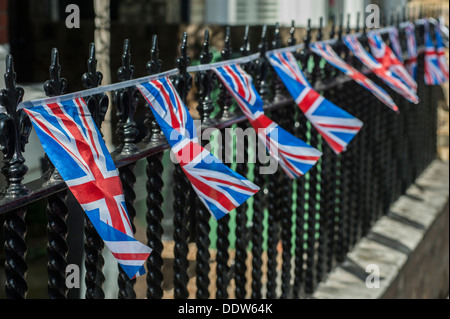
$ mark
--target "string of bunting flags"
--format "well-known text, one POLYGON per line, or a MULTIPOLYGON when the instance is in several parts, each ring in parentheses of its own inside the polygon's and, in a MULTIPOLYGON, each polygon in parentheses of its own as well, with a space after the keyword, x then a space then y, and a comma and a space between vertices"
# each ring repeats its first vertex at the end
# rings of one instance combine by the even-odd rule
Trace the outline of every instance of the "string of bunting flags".
MULTIPOLYGON (((174 155, 198 196, 214 218, 218 220, 242 204, 259 191, 259 187, 235 172, 200 145, 193 119, 171 82, 169 77, 177 75, 179 71, 175 69, 164 73, 50 98, 22 102, 18 107, 24 109, 29 116, 46 153, 86 213, 96 230, 130 279, 145 274, 144 264, 152 250, 135 239, 125 203, 122 185, 115 165, 100 132, 96 126, 83 98, 88 96, 129 87, 136 87, 143 96, 167 140, 174 155)), ((187 72, 210 71, 214 72, 230 93, 257 133, 259 139, 291 179, 302 177, 321 159, 322 153, 282 128, 265 114, 263 101, 253 85, 252 77, 239 66, 261 58, 267 59, 306 118, 323 138, 336 154, 341 154, 363 126, 362 121, 332 103, 316 92, 304 75, 292 52, 304 47, 304 43, 286 48, 268 51, 266 57, 256 54, 241 58, 205 65, 188 67, 187 72)), ((393 27, 387 28, 393 50, 386 45, 380 35, 381 30, 369 32, 368 37, 371 53, 367 52, 358 40, 357 35, 343 36, 343 42, 359 60, 394 90, 413 103, 418 103, 416 78, 417 70, 417 49, 413 23, 408 23, 405 29, 407 40, 407 61, 403 62, 398 30, 393 27)), ((444 46, 438 21, 431 19, 422 19, 417 22, 425 25, 425 84, 430 85, 440 84, 448 80, 448 66, 444 54, 444 46), (429 23, 434 23, 436 44, 432 41, 429 31, 429 23)), ((309 49, 371 92, 393 111, 398 112, 398 107, 387 92, 339 57, 328 40, 310 44, 309 49)))

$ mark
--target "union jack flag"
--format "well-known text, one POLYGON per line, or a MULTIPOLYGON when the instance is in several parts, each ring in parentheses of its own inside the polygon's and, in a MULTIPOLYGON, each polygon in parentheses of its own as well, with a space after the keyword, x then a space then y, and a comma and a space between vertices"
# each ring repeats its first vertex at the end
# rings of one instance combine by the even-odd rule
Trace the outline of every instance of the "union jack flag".
POLYGON ((417 45, 415 35, 415 26, 412 22, 408 22, 407 26, 405 28, 408 57, 408 59, 406 62, 406 68, 413 79, 417 79, 417 57, 418 59, 417 45))
MULTIPOLYGON (((417 103, 419 102, 419 100, 415 92, 414 92, 395 74, 399 73, 394 73, 392 67, 386 67, 386 64, 381 63, 380 61, 376 59, 367 52, 360 43, 355 36, 349 36, 344 39, 344 41, 347 46, 359 60, 372 70, 375 74, 387 84, 394 90, 412 102, 417 103)), ((406 70, 402 66, 401 68, 408 77, 410 77, 406 70)), ((384 45, 385 49, 391 50, 386 46, 384 45)), ((396 58, 395 57, 391 51, 392 58, 396 58)), ((371 41, 369 36, 369 43, 371 41)), ((395 70, 401 70, 399 68, 395 70)))
POLYGON ((265 145, 272 157, 276 159, 282 168, 289 177, 293 179, 301 176, 305 174, 315 165, 322 155, 322 153, 294 136, 283 129, 264 114, 262 99, 252 84, 252 78, 238 65, 230 65, 215 68, 213 69, 235 99, 257 133, 259 138, 265 145))
POLYGON ((443 41, 441 30, 441 27, 439 23, 436 23, 435 26, 436 49, 439 65, 447 80, 449 79, 449 67, 445 53, 445 47, 443 41))
POLYGON ((44 105, 38 105, 25 110, 32 121, 45 151, 92 223, 94 227, 129 278, 131 279, 146 273, 143 265, 151 252, 150 248, 134 239, 133 231, 128 215, 121 182, 114 163, 96 126, 83 99, 79 99, 44 105))
POLYGON ((311 50, 323 58, 329 63, 357 82, 360 85, 364 87, 373 93, 377 98, 394 111, 399 112, 399 108, 388 94, 381 88, 357 70, 349 65, 339 57, 329 44, 317 42, 310 44, 311 50))
MULTIPOLYGON (((416 81, 412 78, 405 68, 402 62, 399 61, 393 52, 384 42, 379 33, 375 32, 370 32, 368 35, 368 39, 372 54, 377 61, 384 66, 385 69, 390 71, 394 77, 398 78, 401 81, 406 85, 406 90, 412 91, 414 96, 417 91, 417 85, 416 81)), ((403 93, 399 92, 401 94, 406 98, 412 102, 417 103, 419 102, 417 96, 413 97, 409 96, 408 92, 403 93)))
POLYGON ((427 20, 425 20, 425 72, 424 79, 425 77, 425 84, 430 85, 439 85, 447 81, 447 77, 445 73, 445 68, 442 68, 441 64, 439 60, 438 53, 434 45, 430 35, 429 29, 429 25, 427 20))
POLYGON ((276 53, 270 56, 270 62, 306 117, 323 137, 336 154, 339 154, 346 149, 348 144, 353 139, 363 126, 361 121, 330 102, 313 90, 311 86, 303 74, 295 58, 291 52, 285 52, 283 53, 276 53))
POLYGON ((389 37, 393 51, 394 51, 397 58, 400 62, 403 62, 402 51, 399 37, 399 33, 397 28, 391 28, 391 29, 389 33, 389 37))
POLYGON ((192 118, 168 77, 139 85, 138 88, 148 103, 171 148, 176 158, 200 199, 213 216, 218 220, 243 203, 250 197, 258 192, 259 187, 255 185, 223 164, 220 160, 198 144, 196 129, 192 118))

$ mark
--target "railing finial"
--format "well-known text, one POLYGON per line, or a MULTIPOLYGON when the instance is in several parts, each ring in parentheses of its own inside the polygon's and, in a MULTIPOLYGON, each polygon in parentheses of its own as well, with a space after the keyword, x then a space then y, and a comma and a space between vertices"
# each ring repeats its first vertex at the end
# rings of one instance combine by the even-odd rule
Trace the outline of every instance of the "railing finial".
MULTIPOLYGON (((218 116, 221 120, 225 121, 232 118, 232 114, 231 109, 233 102, 232 98, 224 84, 219 80, 218 82, 220 91, 217 103, 220 109, 220 112, 218 116)), ((231 27, 227 25, 226 29, 225 34, 224 44, 225 43, 223 50, 221 52, 222 60, 224 61, 228 60, 232 58, 231 37, 231 27)))
MULTIPOLYGON (((205 127, 213 125, 214 121, 211 117, 211 115, 214 111, 214 107, 211 95, 214 85, 212 78, 212 71, 201 71, 195 74, 195 81, 198 91, 199 99, 199 103, 197 109, 201 117, 202 123, 205 127)), ((200 60, 201 64, 208 64, 212 62, 213 55, 210 51, 210 39, 209 30, 205 29, 203 48, 200 55, 200 60)))
POLYGON ((83 75, 82 80, 83 85, 86 89, 90 89, 101 85, 103 79, 103 75, 99 72, 97 70, 97 64, 95 44, 91 42, 89 49, 89 57, 87 63, 87 67, 88 71, 83 75))
POLYGON ((338 38, 340 42, 342 39, 343 31, 344 19, 343 14, 340 14, 339 27, 338 34, 338 38))
MULTIPOLYGON (((144 141, 156 144, 160 144, 164 140, 161 129, 155 119, 150 107, 147 107, 146 112, 146 118, 144 122, 147 128, 147 134, 144 141)), ((157 35, 153 35, 152 40, 151 53, 150 51, 151 60, 147 63, 146 68, 149 75, 157 74, 160 73, 162 66, 162 62, 159 58, 158 37, 157 35)))
POLYGON ((290 33, 290 37, 288 39, 287 45, 290 46, 291 46, 295 45, 297 41, 295 37, 296 28, 295 27, 295 22, 293 19, 291 22, 291 27, 289 33, 290 33))
MULTIPOLYGON (((115 103, 119 119, 117 132, 122 141, 121 150, 121 154, 132 154, 136 152, 137 148, 135 144, 139 132, 137 128, 137 125, 134 120, 134 116, 139 98, 139 92, 134 86, 120 90, 118 90, 115 95, 115 103)), ((127 81, 134 78, 135 67, 131 63, 130 42, 128 38, 124 40, 122 59, 122 64, 117 73, 119 81, 127 81)))
POLYGON ((146 67, 149 75, 156 74, 160 73, 162 66, 162 62, 159 58, 158 37, 157 35, 153 35, 152 40, 152 44, 150 56, 151 56, 151 60, 148 62, 146 67))
POLYGON ((272 47, 273 49, 277 49, 281 47, 281 43, 280 30, 279 24, 280 23, 276 22, 274 34, 274 39, 272 43, 272 47))
POLYGON ((205 29, 203 46, 202 51, 200 55, 200 61, 202 64, 206 64, 211 63, 213 56, 211 52, 210 51, 210 39, 209 30, 207 29, 205 29))
POLYGON ((304 38, 303 39, 304 43, 306 48, 310 46, 309 45, 311 41, 311 19, 308 19, 307 24, 306 30, 306 34, 304 38))
POLYGON ((347 15, 347 23, 346 34, 350 34, 351 32, 351 24, 350 26, 351 15, 349 12, 347 15))
POLYGON ((4 76, 6 88, 0 91, 0 149, 3 153, 3 161, 4 165, 1 170, 5 176, 7 185, 4 191, 5 196, 14 198, 28 194, 28 189, 21 183, 28 170, 22 153, 25 151, 25 147, 28 142, 32 127, 31 121, 23 109, 18 110, 17 107, 22 100, 24 95, 24 89, 16 85, 16 80, 17 76, 14 69, 14 64, 12 55, 8 54, 6 58, 6 72, 4 76))
POLYGON ((243 45, 240 48, 240 52, 242 56, 248 56, 250 53, 251 47, 250 49, 249 36, 249 25, 246 25, 244 35, 243 41, 243 45))
POLYGON ((357 18, 355 30, 355 33, 359 33, 360 31, 360 26, 361 12, 358 12, 357 14, 357 18))
POLYGON ((51 65, 49 68, 50 79, 44 85, 44 90, 47 96, 52 97, 65 94, 67 87, 67 80, 60 77, 61 67, 59 63, 59 53, 57 48, 53 48, 51 55, 51 65))
POLYGON ((265 56, 266 53, 268 49, 267 36, 267 26, 265 23, 262 28, 261 41, 259 45, 258 46, 258 50, 260 54, 261 57, 265 56))
POLYGON ((319 19, 319 26, 316 38, 317 41, 321 41, 323 37, 323 19, 322 15, 319 19))
POLYGON ((225 44, 223 49, 221 52, 222 58, 223 60, 227 60, 231 59, 232 55, 231 38, 231 27, 227 25, 225 33, 225 38, 224 42, 225 44))
POLYGON ((336 24, 336 16, 333 14, 330 19, 331 19, 331 25, 332 23, 331 27, 330 34, 329 36, 331 40, 332 39, 335 37, 336 33, 335 34, 336 24))

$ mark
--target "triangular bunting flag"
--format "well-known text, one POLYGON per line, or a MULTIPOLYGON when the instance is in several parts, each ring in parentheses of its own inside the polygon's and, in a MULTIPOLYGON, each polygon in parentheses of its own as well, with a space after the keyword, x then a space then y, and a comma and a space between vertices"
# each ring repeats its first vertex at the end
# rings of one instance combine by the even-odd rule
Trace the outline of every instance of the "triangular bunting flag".
MULTIPOLYGON (((360 61, 369 68, 381 79, 387 84, 394 90, 403 96, 410 101, 417 104, 419 101, 419 99, 414 91, 409 88, 404 82, 383 64, 378 61, 367 52, 359 42, 355 36, 349 36, 344 39, 344 41, 347 46, 360 61)), ((410 76, 404 68, 403 69, 405 74, 410 78, 410 76)), ((387 49, 390 49, 386 46, 383 46, 387 49)), ((394 57, 391 50, 392 57, 394 57)))
POLYGON ((446 82, 447 78, 445 72, 445 68, 442 68, 441 64, 442 64, 439 60, 438 53, 436 49, 431 38, 429 30, 429 24, 428 20, 425 20, 425 75, 424 73, 425 84, 430 85, 439 85, 446 82))
POLYGON ((125 203, 122 186, 116 167, 95 124, 83 99, 79 99, 44 105, 40 105, 25 109, 33 123, 39 138, 46 153, 77 200, 85 211, 96 230, 118 262, 130 279, 145 274, 143 265, 151 252, 151 249, 135 239, 125 203))
POLYGON ((329 44, 317 42, 310 45, 311 50, 323 58, 329 63, 343 72, 343 73, 351 78, 374 94, 377 98, 394 111, 398 112, 399 110, 397 106, 390 96, 381 88, 372 81, 357 70, 349 65, 339 57, 329 44))
POLYGON ((400 62, 403 62, 403 59, 401 46, 399 37, 399 33, 397 28, 393 27, 389 32, 389 37, 392 48, 393 52, 394 51, 397 58, 400 62))
POLYGON ((332 103, 313 90, 311 86, 303 74, 295 58, 291 52, 284 52, 271 55, 269 60, 272 65, 290 93, 306 117, 322 136, 335 153, 339 154, 347 148, 347 146, 360 130, 364 124, 361 121, 332 103))
POLYGON ((449 69, 448 60, 445 53, 445 47, 443 41, 441 29, 441 25, 436 21, 435 28, 436 47, 436 51, 440 68, 447 80, 449 79, 449 69))
MULTIPOLYGON (((417 104, 419 100, 416 94, 417 90, 417 84, 407 71, 402 62, 399 61, 391 49, 384 42, 379 33, 374 31, 368 33, 368 40, 373 57, 387 70, 391 72, 392 76, 397 78, 404 83, 404 87, 397 85, 393 89, 412 102, 417 104)), ((390 76, 387 74, 381 78, 385 80, 390 76)))
POLYGON ((417 62, 418 55, 417 48, 417 44, 415 36, 415 26, 412 22, 408 22, 406 28, 405 26, 406 40, 408 56, 408 60, 406 62, 406 68, 413 79, 416 80, 417 78, 417 66, 418 60, 417 62))
POLYGON ((252 83, 252 78, 238 65, 230 65, 215 68, 213 69, 235 99, 243 112, 246 116, 258 134, 261 141, 264 142, 269 152, 279 163, 281 167, 290 178, 296 178, 304 175, 315 165, 322 155, 322 153, 294 136, 283 129, 264 114, 262 99, 257 92, 252 83))
POLYGON ((258 192, 260 188, 229 168, 207 150, 199 145, 195 127, 192 117, 168 78, 164 78, 139 85, 138 88, 148 103, 177 160, 200 199, 216 220, 220 219, 258 192))

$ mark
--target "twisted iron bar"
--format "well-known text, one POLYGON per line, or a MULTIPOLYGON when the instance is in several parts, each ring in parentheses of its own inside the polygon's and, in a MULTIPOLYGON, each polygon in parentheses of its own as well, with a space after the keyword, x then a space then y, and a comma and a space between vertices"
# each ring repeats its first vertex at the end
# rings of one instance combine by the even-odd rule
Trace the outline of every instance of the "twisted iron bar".
MULTIPOLYGON (((281 208, 281 231, 282 255, 281 295, 280 298, 285 299, 291 298, 292 294, 291 278, 292 244, 292 218, 293 210, 292 212, 293 181, 286 174, 282 174, 280 183, 281 195, 279 200, 279 204, 281 208)), ((294 120, 290 115, 293 110, 286 107, 281 112, 282 120, 280 121, 282 126, 288 128, 294 127, 294 120)), ((293 107, 298 108, 294 104, 293 107)))
MULTIPOLYGON (((189 277, 187 272, 189 265, 187 255, 189 250, 187 241, 189 236, 187 211, 186 207, 188 203, 188 193, 192 192, 192 188, 179 164, 176 164, 173 177, 174 181, 173 193, 174 197, 173 209, 174 213, 173 221, 174 227, 174 273, 174 299, 186 299, 190 296, 187 287, 189 277)), ((187 71, 187 67, 189 66, 190 60, 187 54, 187 33, 183 34, 181 49, 181 56, 177 59, 177 63, 180 74, 172 81, 183 102, 186 103, 186 98, 190 90, 192 83, 192 77, 187 71)))
MULTIPOLYGON (((17 110, 18 104, 22 101, 24 94, 24 89, 16 85, 16 75, 12 56, 8 54, 6 58, 5 89, 0 90, 0 105, 5 109, 0 115, 0 149, 3 154, 3 163, 2 172, 6 178, 6 185, 5 189, 1 191, 6 197, 14 198, 28 194, 28 189, 22 183, 24 176, 28 170, 23 155, 31 130, 31 122, 24 110, 17 110)), ((27 251, 27 246, 25 240, 27 229, 25 218, 27 211, 26 207, 11 212, 5 216, 3 228, 4 238, 6 290, 6 295, 8 299, 25 299, 28 292, 28 285, 26 281, 26 276, 28 268, 25 258, 27 251)))
MULTIPOLYGON (((120 129, 118 133, 123 143, 121 146, 121 154, 132 154, 136 152, 137 148, 135 144, 138 133, 137 125, 134 120, 134 116, 139 98, 139 94, 136 87, 131 87, 115 92, 115 103, 120 120, 120 129)), ((136 216, 136 211, 134 207, 136 196, 134 189, 136 181, 136 177, 134 173, 135 163, 119 168, 119 175, 123 188, 124 197, 129 219, 134 233, 136 232, 136 228, 134 224, 134 220, 136 216)), ((135 69, 131 62, 130 44, 128 38, 124 42, 122 60, 122 65, 117 72, 119 81, 125 81, 133 79, 135 69)), ((137 279, 130 279, 119 265, 119 271, 118 282, 119 288, 118 299, 135 299, 136 295, 134 288, 137 279)))
MULTIPOLYGON (((85 235, 85 265, 86 273, 85 278, 86 290, 85 299, 104 299, 105 295, 102 288, 105 278, 102 271, 104 264, 104 259, 102 255, 102 251, 104 247, 104 242, 97 232, 85 213, 85 225, 84 229, 85 235)), ((89 49, 88 70, 83 76, 82 79, 83 86, 88 89, 100 86, 103 78, 102 72, 97 71, 97 62, 95 54, 95 46, 92 42, 89 49)), ((105 94, 91 96, 86 99, 86 103, 95 123, 99 130, 104 119, 108 107, 109 99, 105 94)))
MULTIPOLYGON (((66 299, 68 290, 65 281, 66 277, 65 272, 67 265, 67 261, 68 247, 66 239, 68 232, 66 221, 68 210, 66 202, 68 191, 64 190, 47 198, 47 230, 48 240, 47 249, 48 261, 47 265, 48 279, 48 293, 50 299, 66 299)), ((67 86, 67 80, 60 77, 61 66, 59 64, 59 55, 58 51, 55 47, 52 51, 50 71, 50 80, 43 85, 47 96, 51 97, 65 94, 67 86)), ((50 181, 61 181, 62 179, 58 172, 50 161, 50 181)))
MULTIPOLYGON (((210 241, 209 236, 210 228, 209 224, 210 214, 197 195, 195 198, 196 216, 195 224, 197 252, 196 257, 196 266, 195 270, 197 287, 196 296, 197 299, 206 299, 210 298, 209 287, 210 282, 209 277, 210 265, 209 267, 210 256, 209 249, 210 241)), ((198 90, 199 104, 197 108, 201 116, 202 124, 206 126, 211 125, 213 121, 210 116, 214 109, 211 97, 211 92, 213 88, 212 74, 210 70, 196 73, 195 82, 198 90)), ((212 62, 212 54, 209 50, 210 45, 209 40, 209 30, 205 30, 203 49, 200 56, 200 63, 205 64, 212 62)))
MULTIPOLYGON (((236 228, 235 232, 236 236, 235 248, 236 246, 234 266, 235 295, 236 299, 245 299, 247 294, 246 287, 247 280, 246 275, 247 267, 246 263, 247 259, 247 250, 249 242, 248 239, 249 229, 247 225, 248 221, 247 215, 248 207, 248 203, 244 203, 236 209, 236 228)), ((244 147, 237 145, 237 149, 244 150, 244 161, 237 163, 237 172, 244 177, 247 178, 249 170, 247 163, 248 163, 248 151, 246 147, 245 140, 239 139, 236 143, 242 143, 244 147)), ((250 126, 246 122, 242 122, 237 126, 244 131, 250 126)))
MULTIPOLYGON (((163 213, 162 209, 163 199, 162 191, 164 184, 162 177, 164 169, 162 162, 163 154, 162 152, 146 158, 147 162, 146 170, 147 180, 146 184, 147 196, 146 202, 147 206, 147 215, 146 213, 147 228, 146 233, 148 246, 152 248, 152 252, 147 261, 147 299, 161 299, 163 296, 162 281, 163 283, 163 275, 162 271, 163 261, 162 257, 163 247, 162 239, 163 231, 162 225, 163 213)), ((155 35, 152 40, 151 61, 147 63, 147 68, 149 75, 158 74, 162 66, 162 62, 158 56, 158 45, 157 36, 155 35)), ((151 143, 159 143, 162 139, 161 131, 151 111, 147 110, 147 120, 149 124, 150 132, 148 139, 151 143)))

